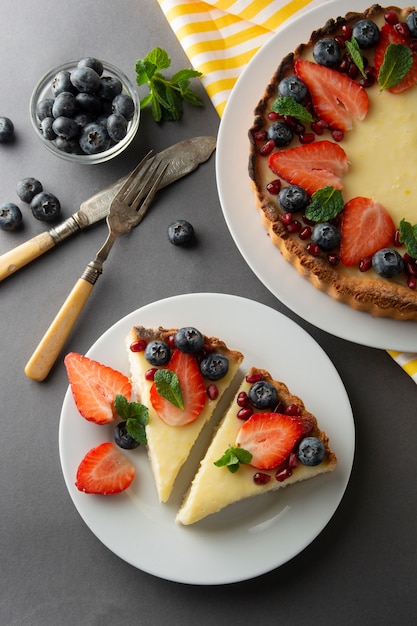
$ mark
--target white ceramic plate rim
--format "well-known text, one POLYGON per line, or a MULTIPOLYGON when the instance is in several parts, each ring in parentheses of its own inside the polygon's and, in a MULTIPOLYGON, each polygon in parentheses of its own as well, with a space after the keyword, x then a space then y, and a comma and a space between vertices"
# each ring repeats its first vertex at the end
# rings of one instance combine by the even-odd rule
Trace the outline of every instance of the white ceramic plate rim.
MULTIPOLYGON (((87 353, 90 357, 128 374, 128 363, 124 345, 125 337, 133 325, 180 327, 184 325, 193 325, 203 329, 206 334, 221 337, 231 347, 241 350, 246 356, 238 378, 252 365, 264 367, 286 382, 292 391, 303 398, 309 410, 320 417, 320 425, 327 432, 339 462, 334 472, 278 492, 237 504, 192 526, 184 527, 175 524, 175 516, 188 481, 181 475, 171 503, 159 505, 144 448, 126 453, 137 466, 137 478, 126 493, 105 497, 80 493, 74 485, 76 470, 84 454, 92 447, 111 438, 112 427, 92 424, 80 417, 68 388, 62 407, 59 432, 59 448, 62 470, 69 493, 82 519, 103 544, 125 561, 142 570, 165 579, 184 583, 205 585, 231 583, 255 577, 282 565, 310 544, 331 519, 345 491, 351 471, 354 453, 354 425, 350 403, 339 375, 323 350, 306 332, 289 319, 269 307, 238 296, 205 293, 176 296, 150 304, 124 317, 99 338, 87 353)), ((227 402, 239 381, 235 382, 227 402)), ((199 455, 194 460, 197 467, 199 455)))
POLYGON ((321 27, 329 17, 336 17, 350 11, 362 11, 373 3, 368 0, 335 0, 308 12, 290 22, 268 41, 256 55, 240 77, 233 90, 226 107, 220 124, 216 154, 216 172, 219 196, 225 219, 232 236, 243 257, 256 275, 279 300, 299 316, 317 327, 338 337, 371 347, 410 352, 417 351, 417 335, 415 322, 376 318, 366 313, 357 311, 344 304, 337 302, 326 294, 318 290, 307 280, 300 276, 269 241, 254 204, 254 196, 249 184, 248 169, 249 142, 247 133, 253 122, 253 111, 281 58, 293 50, 297 42, 308 41, 312 30, 321 27))

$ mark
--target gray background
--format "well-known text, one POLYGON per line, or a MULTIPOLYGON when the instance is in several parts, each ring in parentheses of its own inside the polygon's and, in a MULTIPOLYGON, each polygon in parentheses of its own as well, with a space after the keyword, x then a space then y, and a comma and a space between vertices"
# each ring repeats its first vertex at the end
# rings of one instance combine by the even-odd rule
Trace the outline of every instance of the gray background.
MULTIPOLYGON (((417 420, 415 383, 384 352, 337 339, 298 319, 263 287, 238 252, 224 222, 216 190, 214 157, 190 177, 159 194, 158 209, 150 213, 134 236, 124 242, 124 253, 114 251, 70 341, 71 350, 84 353, 103 332, 123 316, 145 304, 179 293, 210 291, 235 294, 255 299, 293 318, 320 343, 341 374, 353 408, 356 428, 356 455, 351 480, 339 509, 320 536, 291 562, 255 580, 226 586, 194 587, 165 581, 132 568, 104 547, 81 520, 68 495, 61 472, 58 451, 59 415, 68 380, 61 364, 42 385, 28 380, 23 373, 24 365, 85 265, 89 262, 106 234, 105 224, 95 225, 0 284, 1 354, 0 519, 0 622, 1 626, 156 625, 224 625, 234 623, 373 625, 412 624, 417 617, 416 504, 416 450, 417 420), (166 243, 166 227, 173 217, 189 218, 199 233, 199 244, 191 256, 166 243)), ((128 171, 136 160, 151 148, 157 151, 184 138, 202 134, 216 135, 220 120, 200 85, 196 84, 206 104, 203 110, 187 108, 182 122, 158 126, 145 111, 135 143, 115 162, 92 167, 74 166, 49 154, 35 138, 28 117, 29 98, 35 82, 51 65, 92 54, 119 66, 134 80, 134 63, 157 44, 169 52, 174 70, 190 65, 155 0, 79 0, 0 0, 1 13, 0 114, 14 119, 18 141, 0 149, 0 201, 17 201, 16 182, 27 175, 37 177, 61 199, 64 217, 74 212, 82 201, 128 171)), ((22 233, 0 233, 0 254, 44 230, 46 226, 27 215, 22 233)))

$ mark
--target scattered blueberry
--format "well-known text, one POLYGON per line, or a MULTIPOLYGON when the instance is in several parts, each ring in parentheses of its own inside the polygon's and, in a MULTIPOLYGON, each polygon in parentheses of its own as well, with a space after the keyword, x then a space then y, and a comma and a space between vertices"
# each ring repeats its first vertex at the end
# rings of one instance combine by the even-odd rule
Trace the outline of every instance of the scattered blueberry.
POLYGON ((358 44, 361 49, 367 49, 371 48, 376 45, 379 41, 380 37, 380 32, 378 27, 374 21, 366 19, 358 21, 353 27, 352 31, 352 35, 356 40, 358 44))
POLYGON ((7 143, 12 141, 14 137, 14 125, 11 119, 7 117, 0 117, 0 143, 7 143))
POLYGON ((21 227, 22 223, 22 214, 18 206, 11 202, 7 202, 0 205, 0 227, 2 230, 11 231, 17 230, 21 227))
POLYGON ((165 365, 169 361, 171 357, 171 353, 168 344, 162 341, 156 340, 148 343, 145 349, 144 355, 146 360, 153 366, 160 366, 165 365))
POLYGON ((59 200, 56 196, 49 192, 42 191, 33 197, 30 206, 33 216, 40 221, 50 222, 55 220, 59 217, 61 208, 59 200))
POLYGON ((111 144, 111 140, 106 128, 103 125, 93 122, 83 128, 79 140, 79 144, 82 150, 86 154, 96 154, 107 150, 111 144))
POLYGON ((229 367, 229 362, 226 356, 222 354, 216 353, 210 353, 205 357, 203 358, 200 364, 200 370, 203 376, 209 379, 209 380, 216 381, 222 378, 227 374, 229 367))
POLYGON ((126 421, 122 421, 117 424, 114 429, 113 436, 115 443, 120 447, 124 449, 135 449, 141 444, 128 433, 126 425, 126 421))
POLYGON ((319 464, 323 461, 326 451, 323 442, 319 439, 315 437, 306 437, 300 442, 297 456, 301 463, 308 466, 315 466, 319 464))
POLYGON ((308 91, 306 85, 302 80, 295 76, 289 76, 291 77, 286 77, 281 80, 278 86, 278 95, 281 97, 289 97, 293 98, 296 102, 300 103, 304 100, 307 95, 308 91))
POLYGON ((289 185, 282 188, 278 195, 278 201, 283 211, 293 213, 305 210, 309 202, 308 194, 303 188, 297 185, 289 185))
POLYGON ((116 143, 123 139, 126 136, 128 128, 128 123, 124 116, 118 113, 112 113, 107 119, 107 131, 111 139, 116 143))
POLYGON ((44 190, 40 181, 32 177, 27 177, 18 182, 16 189, 17 194, 20 199, 24 202, 29 204, 32 200, 34 196, 44 190))
POLYGON ((407 16, 406 21, 408 28, 411 36, 413 37, 417 37, 417 11, 413 11, 407 16))
POLYGON ((173 244, 178 246, 183 245, 187 245, 191 243, 194 239, 195 234, 193 226, 189 222, 185 220, 177 220, 168 227, 168 235, 169 241, 173 244))
POLYGON ((340 48, 338 44, 335 39, 331 38, 324 38, 317 41, 313 48, 313 57, 315 61, 319 64, 327 67, 334 68, 338 66, 341 60, 341 53, 340 48))
POLYGON ((197 329, 193 327, 183 327, 178 330, 174 336, 174 343, 177 349, 185 353, 191 354, 195 354, 199 352, 203 347, 204 343, 204 338, 201 332, 197 329))
POLYGON ((278 396, 277 392, 275 388, 272 384, 267 381, 262 380, 254 383, 249 389, 248 394, 249 399, 253 406, 260 409, 273 408, 278 404, 278 396))
POLYGON ((322 222, 315 225, 312 232, 311 238, 314 243, 318 244, 321 249, 325 251, 329 251, 339 245, 341 239, 341 235, 340 231, 337 227, 332 224, 328 222, 322 222))
POLYGON ((390 278, 400 273, 404 267, 404 262, 402 257, 395 249, 387 248, 383 248, 375 253, 372 258, 372 266, 375 272, 381 276, 386 278, 390 278))
POLYGON ((284 122, 278 122, 271 123, 267 131, 267 135, 269 140, 273 140, 277 147, 283 147, 287 146, 292 142, 293 138, 293 132, 289 125, 284 122))

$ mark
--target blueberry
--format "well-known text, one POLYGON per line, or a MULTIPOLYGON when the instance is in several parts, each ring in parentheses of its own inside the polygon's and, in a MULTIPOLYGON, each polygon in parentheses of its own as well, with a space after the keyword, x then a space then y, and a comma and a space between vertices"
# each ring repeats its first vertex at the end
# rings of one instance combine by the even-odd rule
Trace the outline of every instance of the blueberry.
POLYGON ((51 86, 51 90, 54 96, 56 96, 63 92, 69 92, 73 93, 75 91, 73 86, 71 82, 71 76, 69 71, 65 70, 60 70, 55 76, 52 81, 51 86))
POLYGON ((22 214, 18 206, 11 202, 7 202, 0 205, 0 227, 2 230, 11 231, 17 230, 21 227, 22 223, 22 214))
POLYGON ((402 257, 395 249, 387 248, 383 248, 375 253, 372 258, 372 266, 375 272, 381 276, 386 278, 390 278, 400 273, 404 267, 404 262, 402 257))
POLYGON ((417 11, 413 11, 407 16, 406 21, 406 23, 409 29, 410 35, 413 37, 417 37, 417 11))
POLYGON ((250 388, 248 394, 249 399, 253 406, 259 409, 274 408, 278 403, 278 395, 275 387, 271 383, 267 381, 262 380, 253 384, 250 388))
POLYGON ((77 125, 80 130, 82 128, 93 121, 93 116, 90 114, 86 112, 79 112, 72 118, 77 125))
POLYGON ((32 200, 34 196, 41 192, 43 189, 42 185, 40 181, 32 177, 27 177, 18 182, 16 190, 18 197, 24 202, 29 204, 32 200))
POLYGON ((116 96, 122 92, 122 83, 118 78, 110 76, 104 76, 100 78, 100 85, 98 89, 97 94, 103 99, 112 101, 116 96))
POLYGON ((60 203, 57 197, 51 193, 43 191, 36 195, 35 195, 30 204, 30 206, 33 216, 40 221, 50 222, 55 220, 59 217, 61 208, 60 203))
POLYGON ((105 127, 103 125, 93 122, 83 128, 79 140, 79 144, 83 152, 87 154, 96 154, 107 150, 111 144, 111 140, 105 127))
POLYGON ((128 128, 128 123, 126 119, 121 114, 117 113, 112 113, 107 119, 107 131, 110 137, 114 142, 118 142, 126 136, 128 128))
POLYGON ((160 366, 164 365, 170 361, 171 355, 170 349, 167 343, 159 340, 155 340, 148 343, 145 349, 144 355, 146 360, 153 366, 160 366))
POLYGON ((81 92, 77 94, 76 93, 75 98, 77 107, 82 111, 84 111, 94 115, 100 115, 102 108, 102 104, 100 99, 97 95, 83 92, 81 92))
POLYGON ((11 119, 7 117, 0 117, 0 143, 6 143, 11 142, 14 138, 14 125, 11 119))
POLYGON ((380 36, 380 32, 378 26, 372 20, 364 19, 358 21, 353 27, 352 31, 352 35, 356 40, 358 44, 361 49, 368 49, 373 47, 379 42, 380 36))
POLYGON ((306 85, 302 80, 295 76, 285 77, 285 78, 281 80, 278 86, 278 95, 281 97, 289 97, 293 98, 296 102, 300 103, 304 100, 307 95, 308 91, 306 85))
POLYGON ((102 62, 98 59, 93 57, 87 57, 80 60, 77 65, 78 68, 87 67, 91 68, 100 76, 102 75, 103 71, 103 66, 102 62))
POLYGON ((195 234, 193 226, 189 222, 185 220, 179 219, 169 225, 168 230, 168 238, 171 243, 178 246, 184 245, 188 245, 193 242, 195 234))
POLYGON ((78 138, 74 138, 68 139, 57 136, 55 142, 56 148, 63 152, 71 154, 80 154, 80 148, 78 138))
POLYGON ((124 449, 135 449, 141 444, 129 434, 126 427, 126 421, 122 421, 117 424, 114 429, 113 436, 115 443, 120 447, 124 449))
POLYGON ((289 125, 284 122, 277 121, 270 125, 267 131, 267 135, 269 140, 273 140, 277 147, 283 147, 287 146, 292 142, 293 138, 293 132, 289 125))
POLYGON ((54 118, 52 117, 47 117, 43 119, 42 119, 39 127, 42 135, 45 139, 49 140, 53 140, 57 137, 56 136, 53 130, 53 126, 54 118))
POLYGON ((60 117, 61 116, 72 117, 76 110, 76 102, 74 94, 67 91, 65 91, 58 94, 54 101, 52 109, 52 114, 54 118, 60 117))
POLYGON ((135 109, 134 101, 128 94, 120 93, 112 101, 112 112, 121 114, 128 122, 133 118, 135 109))
POLYGON ((282 188, 278 195, 278 200, 283 211, 292 213, 302 211, 307 207, 309 200, 307 192, 301 187, 297 185, 289 185, 282 188))
POLYGON ((341 60, 341 53, 340 48, 337 42, 332 38, 325 38, 316 42, 313 48, 313 58, 318 64, 323 65, 327 67, 334 68, 338 66, 341 60))
POLYGON ((222 378, 227 374, 229 367, 229 362, 226 356, 222 354, 216 353, 210 353, 204 358, 203 358, 200 364, 200 370, 202 375, 212 381, 216 381, 222 378))
POLYGON ((52 110, 54 99, 52 98, 45 98, 37 103, 36 108, 36 115, 40 121, 47 117, 52 117, 52 110))
POLYGON ((58 116, 54 121, 52 127, 53 130, 56 135, 64 139, 68 140, 75 137, 79 134, 79 127, 77 123, 74 119, 63 116, 58 116))
POLYGON ((311 466, 315 466, 319 464, 323 461, 326 451, 325 447, 322 441, 315 437, 306 437, 300 442, 297 455, 300 462, 304 465, 311 466))
POLYGON ((81 92, 93 94, 96 93, 100 85, 100 77, 95 70, 87 66, 82 67, 78 67, 71 72, 71 82, 78 92, 81 92))
POLYGON ((328 222, 322 222, 315 225, 312 232, 311 238, 314 243, 318 244, 321 249, 325 251, 329 251, 339 245, 341 238, 341 234, 338 228, 332 224, 328 222))
POLYGON ((204 343, 204 338, 201 332, 197 329, 193 327, 182 327, 175 333, 174 338, 174 343, 177 349, 184 353, 193 354, 200 352, 203 347, 204 343))

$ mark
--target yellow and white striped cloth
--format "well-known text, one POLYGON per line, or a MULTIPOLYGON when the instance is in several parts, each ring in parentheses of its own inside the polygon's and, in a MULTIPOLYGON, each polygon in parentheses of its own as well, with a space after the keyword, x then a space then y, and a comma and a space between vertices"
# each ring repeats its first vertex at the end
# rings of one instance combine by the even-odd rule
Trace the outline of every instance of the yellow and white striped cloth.
MULTIPOLYGON (((169 23, 191 63, 192 67, 202 73, 201 80, 214 106, 221 117, 231 91, 239 76, 254 55, 282 25, 287 20, 330 0, 214 0, 206 1, 194 0, 157 0, 169 23)), ((391 356, 413 379, 417 384, 417 354, 388 351, 391 356)))

